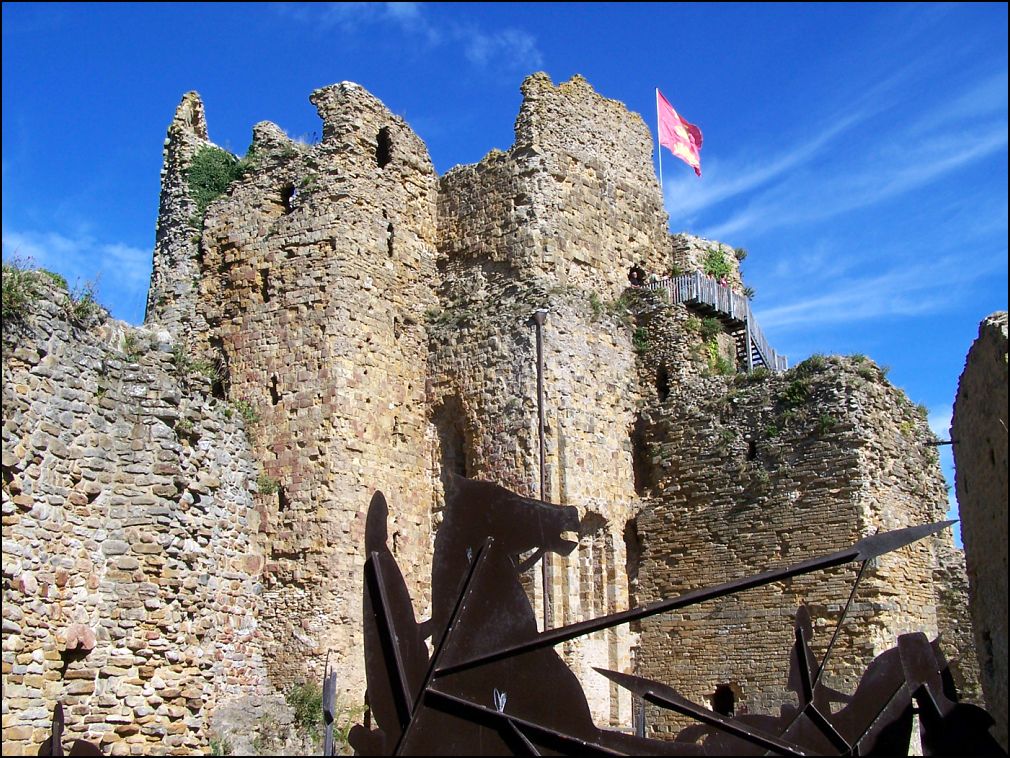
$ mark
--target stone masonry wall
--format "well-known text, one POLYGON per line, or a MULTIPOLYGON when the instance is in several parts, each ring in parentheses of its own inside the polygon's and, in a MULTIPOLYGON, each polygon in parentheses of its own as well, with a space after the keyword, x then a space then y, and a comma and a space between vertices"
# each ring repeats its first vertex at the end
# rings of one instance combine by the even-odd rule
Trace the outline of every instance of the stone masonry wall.
POLYGON ((954 445, 956 490, 968 571, 971 615, 986 705, 996 721, 992 732, 1005 750, 1007 746, 1007 390, 1008 383, 1007 352, 1007 312, 992 314, 980 324, 978 337, 969 351, 959 385, 954 408, 951 435, 954 445))
MULTIPOLYGON (((729 380, 717 376, 679 383, 666 402, 650 404, 643 412, 651 426, 647 442, 652 462, 650 497, 637 521, 643 546, 638 588, 643 602, 660 599, 838 550, 875 531, 943 520, 945 492, 925 420, 868 360, 814 357, 782 376, 759 372, 729 380)), ((799 604, 807 604, 814 622, 814 654, 822 656, 859 567, 848 565, 774 584, 642 622, 638 673, 668 683, 693 701, 708 704, 719 685, 728 686, 736 698, 736 712, 777 714, 779 704, 796 699, 786 687, 794 615, 799 604)), ((938 557, 952 539, 948 533, 882 557, 868 566, 827 668, 828 685, 850 693, 869 660, 895 643, 897 634, 918 629, 935 636, 950 619, 951 599, 938 597, 933 581, 938 557)), ((670 735, 691 722, 650 707, 646 719, 651 734, 670 735)), ((945 634, 945 652, 955 665, 965 651, 953 648, 945 634)), ((964 626, 963 614, 952 622, 964 626)))
MULTIPOLYGON (((495 481, 529 494, 538 493, 539 467, 534 309, 549 309, 543 332, 547 501, 579 507, 584 523, 579 550, 566 558, 551 556, 549 572, 554 626, 626 608, 629 601, 625 535, 638 505, 634 474, 632 437, 638 397, 631 328, 620 320, 615 301, 627 286, 627 270, 637 261, 656 271, 669 261, 669 243, 661 196, 651 165, 652 141, 644 122, 619 104, 599 96, 580 76, 555 87, 544 74, 526 79, 513 148, 507 153, 493 152, 477 165, 454 168, 443 178, 439 198, 439 268, 444 272, 439 311, 433 314, 429 401, 440 446, 435 462, 455 460, 458 472, 495 481), (464 454, 447 454, 450 443, 464 454)), ((582 679, 598 724, 631 725, 631 698, 590 669, 593 665, 628 670, 633 637, 623 627, 569 643, 562 652, 582 679)), ((532 599, 540 614, 543 589, 538 576, 530 581, 532 599)))
POLYGON ((84 738, 114 755, 189 754, 207 750, 207 716, 219 703, 265 690, 265 669, 258 637, 261 558, 250 539, 255 527, 255 468, 240 419, 208 394, 209 382, 179 369, 168 336, 100 318, 84 327, 67 321, 60 292, 50 287, 33 306, 35 312, 19 325, 5 318, 3 380, 3 755, 35 754, 49 733, 55 703, 64 705, 68 740, 84 738))
POLYGON ((260 543, 267 559, 262 617, 272 683, 283 690, 301 680, 320 681, 326 652, 341 672, 342 696, 358 700, 364 689, 361 611, 364 517, 373 491, 382 489, 391 507, 390 546, 411 586, 418 616, 425 612, 429 573, 430 458, 424 397, 427 344, 423 314, 433 303, 436 177, 425 147, 404 122, 358 85, 345 83, 315 91, 311 98, 323 121, 323 140, 317 145, 296 144, 269 122, 256 125, 250 152, 255 167, 208 207, 199 248, 202 275, 199 306, 208 321, 207 349, 227 364, 227 397, 248 405, 255 417, 251 434, 254 452, 277 490, 260 509, 260 543))

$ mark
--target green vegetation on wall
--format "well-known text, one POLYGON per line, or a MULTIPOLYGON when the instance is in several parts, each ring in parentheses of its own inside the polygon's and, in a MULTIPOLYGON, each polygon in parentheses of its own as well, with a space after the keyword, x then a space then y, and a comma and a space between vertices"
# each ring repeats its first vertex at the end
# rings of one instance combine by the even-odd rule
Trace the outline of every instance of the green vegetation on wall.
POLYGON ((230 184, 241 177, 255 166, 251 154, 241 159, 226 151, 215 146, 204 146, 195 155, 189 168, 187 176, 190 195, 196 205, 196 212, 194 218, 194 226, 202 229, 203 219, 207 208, 212 201, 224 194, 230 184))
POLYGON ((711 247, 707 249, 705 257, 703 261, 703 271, 707 275, 717 279, 721 279, 729 276, 732 271, 731 265, 727 259, 725 253, 719 247, 711 247))

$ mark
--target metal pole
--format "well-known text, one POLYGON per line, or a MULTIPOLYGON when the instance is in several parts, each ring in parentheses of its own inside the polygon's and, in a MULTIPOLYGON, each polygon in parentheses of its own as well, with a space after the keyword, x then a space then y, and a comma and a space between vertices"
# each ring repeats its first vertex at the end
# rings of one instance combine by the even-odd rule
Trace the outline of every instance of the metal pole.
MULTIPOLYGON (((542 332, 548 311, 542 308, 536 310, 533 315, 536 331, 538 413, 539 459, 539 472, 540 478, 539 499, 546 502, 546 452, 544 406, 544 373, 542 332)), ((543 608, 544 630, 549 629, 552 625, 551 592, 550 583, 550 552, 544 551, 541 566, 543 598, 543 608)))

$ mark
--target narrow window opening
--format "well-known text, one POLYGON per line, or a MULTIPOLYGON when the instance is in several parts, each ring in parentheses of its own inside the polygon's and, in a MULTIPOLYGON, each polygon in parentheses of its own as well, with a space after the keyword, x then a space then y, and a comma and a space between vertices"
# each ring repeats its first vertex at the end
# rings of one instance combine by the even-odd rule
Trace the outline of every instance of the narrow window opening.
POLYGON ((393 322, 393 333, 394 339, 399 339, 401 332, 401 328, 399 320, 397 317, 394 317, 393 322))
MULTIPOLYGON (((641 558, 641 543, 636 519, 631 519, 626 522, 624 529, 625 555, 626 564, 625 569, 628 585, 628 593, 629 607, 634 607, 638 605, 639 569, 641 558)), ((633 633, 641 630, 641 621, 632 621, 629 628, 633 633)))
POLYGON ((297 191, 293 184, 286 184, 281 191, 281 198, 282 204, 286 213, 291 213, 293 209, 293 201, 297 195, 297 191))
POLYGON ((284 487, 279 487, 277 492, 278 502, 278 512, 282 512, 287 511, 290 507, 290 501, 286 494, 284 487))
POLYGON ((736 697, 730 684, 719 684, 716 688, 711 700, 712 711, 731 718, 735 712, 735 703, 736 697))
POLYGON ((755 460, 757 455, 756 442, 754 439, 750 439, 748 442, 747 460, 755 460))
POLYGON ((223 343, 221 339, 213 336, 210 340, 210 345, 215 354, 214 364, 215 370, 211 388, 212 396, 220 400, 226 400, 230 388, 230 372, 228 360, 228 356, 223 347, 223 343))
POLYGON ((630 436, 632 451, 632 460, 635 491, 640 496, 644 496, 647 489, 651 484, 652 474, 652 462, 646 439, 646 422, 640 417, 633 426, 630 436))
POLYGON ((395 557, 399 552, 400 540, 400 532, 394 532, 392 538, 392 546, 391 551, 395 557))
POLYGON ((660 401, 665 401, 669 396, 670 389, 669 384, 669 376, 665 365, 661 365, 657 370, 656 385, 657 393, 660 401))
POLYGON ((446 399, 434 414, 432 419, 438 439, 440 471, 439 476, 444 492, 447 487, 451 474, 467 477, 471 473, 467 458, 468 445, 464 427, 464 415, 461 403, 458 397, 453 396, 446 399))
POLYGON ((280 396, 278 389, 278 381, 276 375, 272 375, 271 378, 270 394, 271 396, 272 405, 276 406, 279 402, 280 396))
POLYGON ((379 130, 377 137, 376 160, 379 168, 383 168, 390 162, 391 158, 392 143, 388 126, 384 127, 379 130))
POLYGON ((270 302, 269 287, 269 269, 260 269, 260 290, 262 301, 266 303, 270 302))
POLYGON ((394 228, 391 222, 387 226, 387 247, 388 257, 391 258, 393 257, 394 245, 394 228))

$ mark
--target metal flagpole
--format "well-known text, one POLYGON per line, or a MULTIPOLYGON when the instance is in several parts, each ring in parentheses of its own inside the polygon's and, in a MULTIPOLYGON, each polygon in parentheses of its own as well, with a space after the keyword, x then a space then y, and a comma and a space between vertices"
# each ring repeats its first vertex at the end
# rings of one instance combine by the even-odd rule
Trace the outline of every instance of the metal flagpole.
POLYGON ((661 195, 665 204, 665 192, 663 186, 662 157, 661 133, 660 122, 659 99, 659 91, 657 86, 656 91, 657 128, 657 150, 659 162, 659 172, 661 195))

